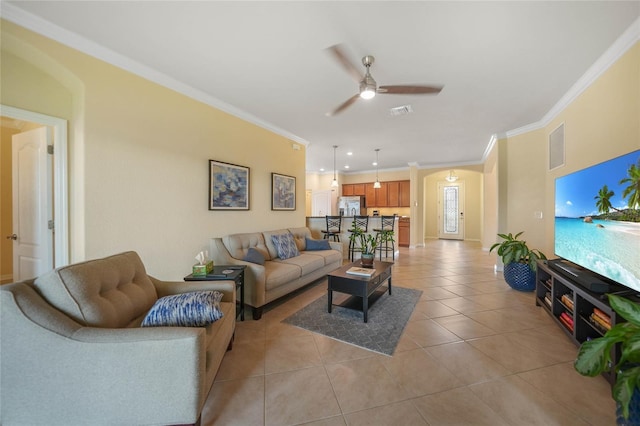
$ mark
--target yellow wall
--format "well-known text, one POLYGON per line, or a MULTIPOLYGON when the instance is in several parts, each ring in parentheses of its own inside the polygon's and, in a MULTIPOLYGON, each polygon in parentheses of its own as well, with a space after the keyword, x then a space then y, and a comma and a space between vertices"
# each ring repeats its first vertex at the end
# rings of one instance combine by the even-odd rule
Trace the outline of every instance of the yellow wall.
POLYGON ((530 248, 539 248, 549 256, 553 257, 553 231, 555 178, 633 151, 640 148, 640 42, 636 44, 598 78, 595 82, 554 118, 545 128, 501 140, 498 144, 499 156, 499 232, 514 232, 524 231, 523 237, 530 243, 530 248), (548 135, 563 122, 565 126, 565 166, 548 171, 548 135), (543 211, 543 219, 535 219, 533 213, 538 210, 543 211))
POLYGON ((209 238, 236 232, 247 232, 305 225, 305 148, 295 151, 290 140, 33 33, 3 20, 1 35, 15 38, 56 62, 81 82, 82 91, 69 89, 73 104, 72 112, 56 105, 43 109, 38 99, 22 97, 19 89, 4 91, 4 87, 26 87, 33 82, 32 74, 43 71, 33 64, 3 56, 1 103, 68 119, 73 137, 69 147, 71 160, 70 177, 75 188, 70 193, 72 243, 71 261, 98 257, 125 250, 137 250, 151 274, 166 279, 180 279, 189 272, 196 252, 208 248, 209 238), (251 167, 250 211, 208 211, 208 162, 209 158, 251 167), (297 177, 297 209, 293 211, 271 211, 271 172, 297 177))
MULTIPOLYGON (((455 173, 459 178, 457 182, 464 182, 465 193, 464 200, 464 240, 480 241, 482 236, 482 175, 479 171, 481 167, 477 166, 475 167, 468 167, 465 169, 455 168, 455 173)), ((428 239, 438 238, 438 183, 447 183, 445 178, 449 173, 450 168, 445 170, 421 170, 421 180, 423 187, 423 238, 428 239)))

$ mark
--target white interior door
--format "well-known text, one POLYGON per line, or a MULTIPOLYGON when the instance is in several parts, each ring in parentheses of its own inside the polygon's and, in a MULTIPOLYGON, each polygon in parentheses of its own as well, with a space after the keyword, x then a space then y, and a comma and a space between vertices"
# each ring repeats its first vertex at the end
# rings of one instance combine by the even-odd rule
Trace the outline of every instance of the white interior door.
POLYGON ((438 187, 438 237, 442 239, 451 239, 464 240, 464 182, 456 182, 452 183, 444 182, 439 182, 438 187))
POLYGON ((33 278, 53 269, 53 230, 49 230, 49 222, 52 218, 52 172, 51 157, 47 152, 47 147, 50 143, 50 136, 47 126, 32 130, 12 136, 13 220, 13 280, 18 281, 33 278))
POLYGON ((312 216, 319 217, 329 215, 331 215, 332 210, 331 205, 331 191, 327 190, 321 191, 313 191, 312 196, 312 216))

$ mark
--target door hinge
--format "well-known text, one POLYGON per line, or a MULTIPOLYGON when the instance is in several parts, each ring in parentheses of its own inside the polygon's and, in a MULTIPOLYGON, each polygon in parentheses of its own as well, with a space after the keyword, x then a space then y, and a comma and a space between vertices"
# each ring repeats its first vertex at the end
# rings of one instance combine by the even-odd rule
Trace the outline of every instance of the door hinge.
POLYGON ((47 145, 47 153, 51 155, 55 154, 54 153, 54 146, 52 145, 47 145))
POLYGON ((49 220, 48 223, 48 229, 50 230, 54 230, 54 220, 49 220))

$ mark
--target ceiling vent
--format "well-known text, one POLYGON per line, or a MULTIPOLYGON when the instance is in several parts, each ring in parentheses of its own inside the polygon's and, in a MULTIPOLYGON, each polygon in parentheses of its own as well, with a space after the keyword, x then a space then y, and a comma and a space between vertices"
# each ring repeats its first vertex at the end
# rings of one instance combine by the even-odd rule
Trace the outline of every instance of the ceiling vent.
POLYGON ((396 107, 390 109, 390 114, 393 116, 407 115, 413 112, 411 105, 405 105, 396 107))

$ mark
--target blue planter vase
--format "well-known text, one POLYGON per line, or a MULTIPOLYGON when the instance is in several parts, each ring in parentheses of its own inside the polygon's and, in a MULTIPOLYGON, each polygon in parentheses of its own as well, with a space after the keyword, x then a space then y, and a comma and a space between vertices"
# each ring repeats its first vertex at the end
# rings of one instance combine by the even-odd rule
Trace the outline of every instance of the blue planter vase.
POLYGON ((640 392, 636 389, 633 393, 629 405, 629 419, 624 419, 621 406, 617 404, 616 415, 616 424, 619 426, 640 426, 640 392))
POLYGON ((504 266, 503 274, 505 280, 509 286, 516 290, 530 292, 535 290, 535 272, 530 269, 528 264, 513 262, 504 266))

